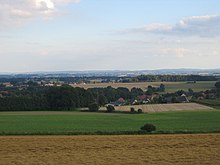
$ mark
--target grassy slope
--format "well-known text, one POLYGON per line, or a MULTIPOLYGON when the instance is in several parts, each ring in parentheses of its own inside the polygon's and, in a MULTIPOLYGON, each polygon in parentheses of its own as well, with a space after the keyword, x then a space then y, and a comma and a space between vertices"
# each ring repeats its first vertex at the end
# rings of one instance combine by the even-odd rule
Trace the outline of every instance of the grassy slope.
POLYGON ((90 132, 103 131, 107 132, 116 131, 123 131, 138 130, 143 124, 147 123, 151 123, 156 125, 158 131, 182 131, 186 130, 199 131, 220 131, 220 110, 210 110, 208 111, 199 111, 169 112, 146 114, 127 114, 113 113, 115 114, 102 113, 68 112, 59 113, 53 112, 11 112, 12 113, 4 112, 0 112, 0 132, 13 133, 30 133, 43 132, 47 133, 50 132, 54 133, 65 132, 90 132))
POLYGON ((220 106, 220 99, 206 99, 202 100, 195 101, 197 102, 205 105, 212 106, 220 106))

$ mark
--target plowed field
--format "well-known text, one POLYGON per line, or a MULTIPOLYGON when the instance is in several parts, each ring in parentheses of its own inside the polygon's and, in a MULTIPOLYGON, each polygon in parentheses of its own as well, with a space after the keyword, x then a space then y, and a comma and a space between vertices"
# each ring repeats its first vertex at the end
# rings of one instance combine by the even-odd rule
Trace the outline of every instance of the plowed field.
POLYGON ((215 165, 220 164, 220 134, 196 134, 192 135, 154 135, 140 136, 136 135, 128 136, 18 136, 0 137, 0 165, 27 164, 133 164, 207 164, 211 164, 215 165))

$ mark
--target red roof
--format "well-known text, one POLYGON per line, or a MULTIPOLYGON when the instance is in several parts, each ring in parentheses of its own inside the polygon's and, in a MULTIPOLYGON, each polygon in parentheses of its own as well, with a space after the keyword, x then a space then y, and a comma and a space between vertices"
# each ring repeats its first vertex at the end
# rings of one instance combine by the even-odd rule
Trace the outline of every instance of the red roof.
POLYGON ((123 99, 122 97, 118 99, 118 102, 122 102, 121 103, 126 101, 124 99, 124 97, 123 99))

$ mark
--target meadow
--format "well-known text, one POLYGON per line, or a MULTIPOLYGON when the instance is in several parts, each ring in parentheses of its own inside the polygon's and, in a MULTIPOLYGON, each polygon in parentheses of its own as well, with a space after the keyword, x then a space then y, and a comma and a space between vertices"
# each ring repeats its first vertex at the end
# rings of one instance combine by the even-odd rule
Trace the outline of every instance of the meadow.
POLYGON ((215 107, 220 107, 220 99, 205 99, 203 100, 199 100, 195 101, 198 102, 198 103, 210 106, 215 107))
POLYGON ((131 131, 138 131, 145 123, 149 123, 154 124, 157 128, 157 132, 163 131, 164 132, 191 132, 220 132, 220 110, 201 110, 197 111, 196 110, 192 111, 164 112, 141 114, 117 113, 107 113, 101 112, 97 113, 81 112, 0 112, 0 134, 4 135, 5 134, 28 134, 45 134, 58 135, 73 134, 78 132, 82 133, 87 133, 104 132, 131 131))
POLYGON ((87 84, 72 84, 73 87, 79 87, 87 89, 90 88, 104 88, 108 86, 110 86, 114 88, 123 87, 127 87, 130 91, 133 87, 140 88, 145 91, 146 91, 148 86, 150 85, 154 86, 158 86, 162 83, 165 85, 166 91, 164 92, 175 92, 179 90, 183 90, 188 91, 189 88, 194 89, 192 90, 196 92, 200 91, 204 91, 213 88, 216 82, 214 81, 198 81, 195 83, 181 82, 146 82, 128 83, 105 83, 87 84))

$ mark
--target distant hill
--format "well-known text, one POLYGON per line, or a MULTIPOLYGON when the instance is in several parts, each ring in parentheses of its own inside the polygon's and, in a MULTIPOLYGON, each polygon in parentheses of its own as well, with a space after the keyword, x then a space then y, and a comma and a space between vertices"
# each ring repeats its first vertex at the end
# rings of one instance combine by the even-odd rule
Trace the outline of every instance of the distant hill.
POLYGON ((25 78, 44 77, 97 77, 104 76, 109 77, 113 76, 120 77, 134 77, 140 75, 220 75, 220 69, 188 69, 182 68, 180 69, 167 69, 147 70, 101 70, 77 71, 64 71, 38 72, 18 73, 12 73, 0 72, 0 78, 25 78))

